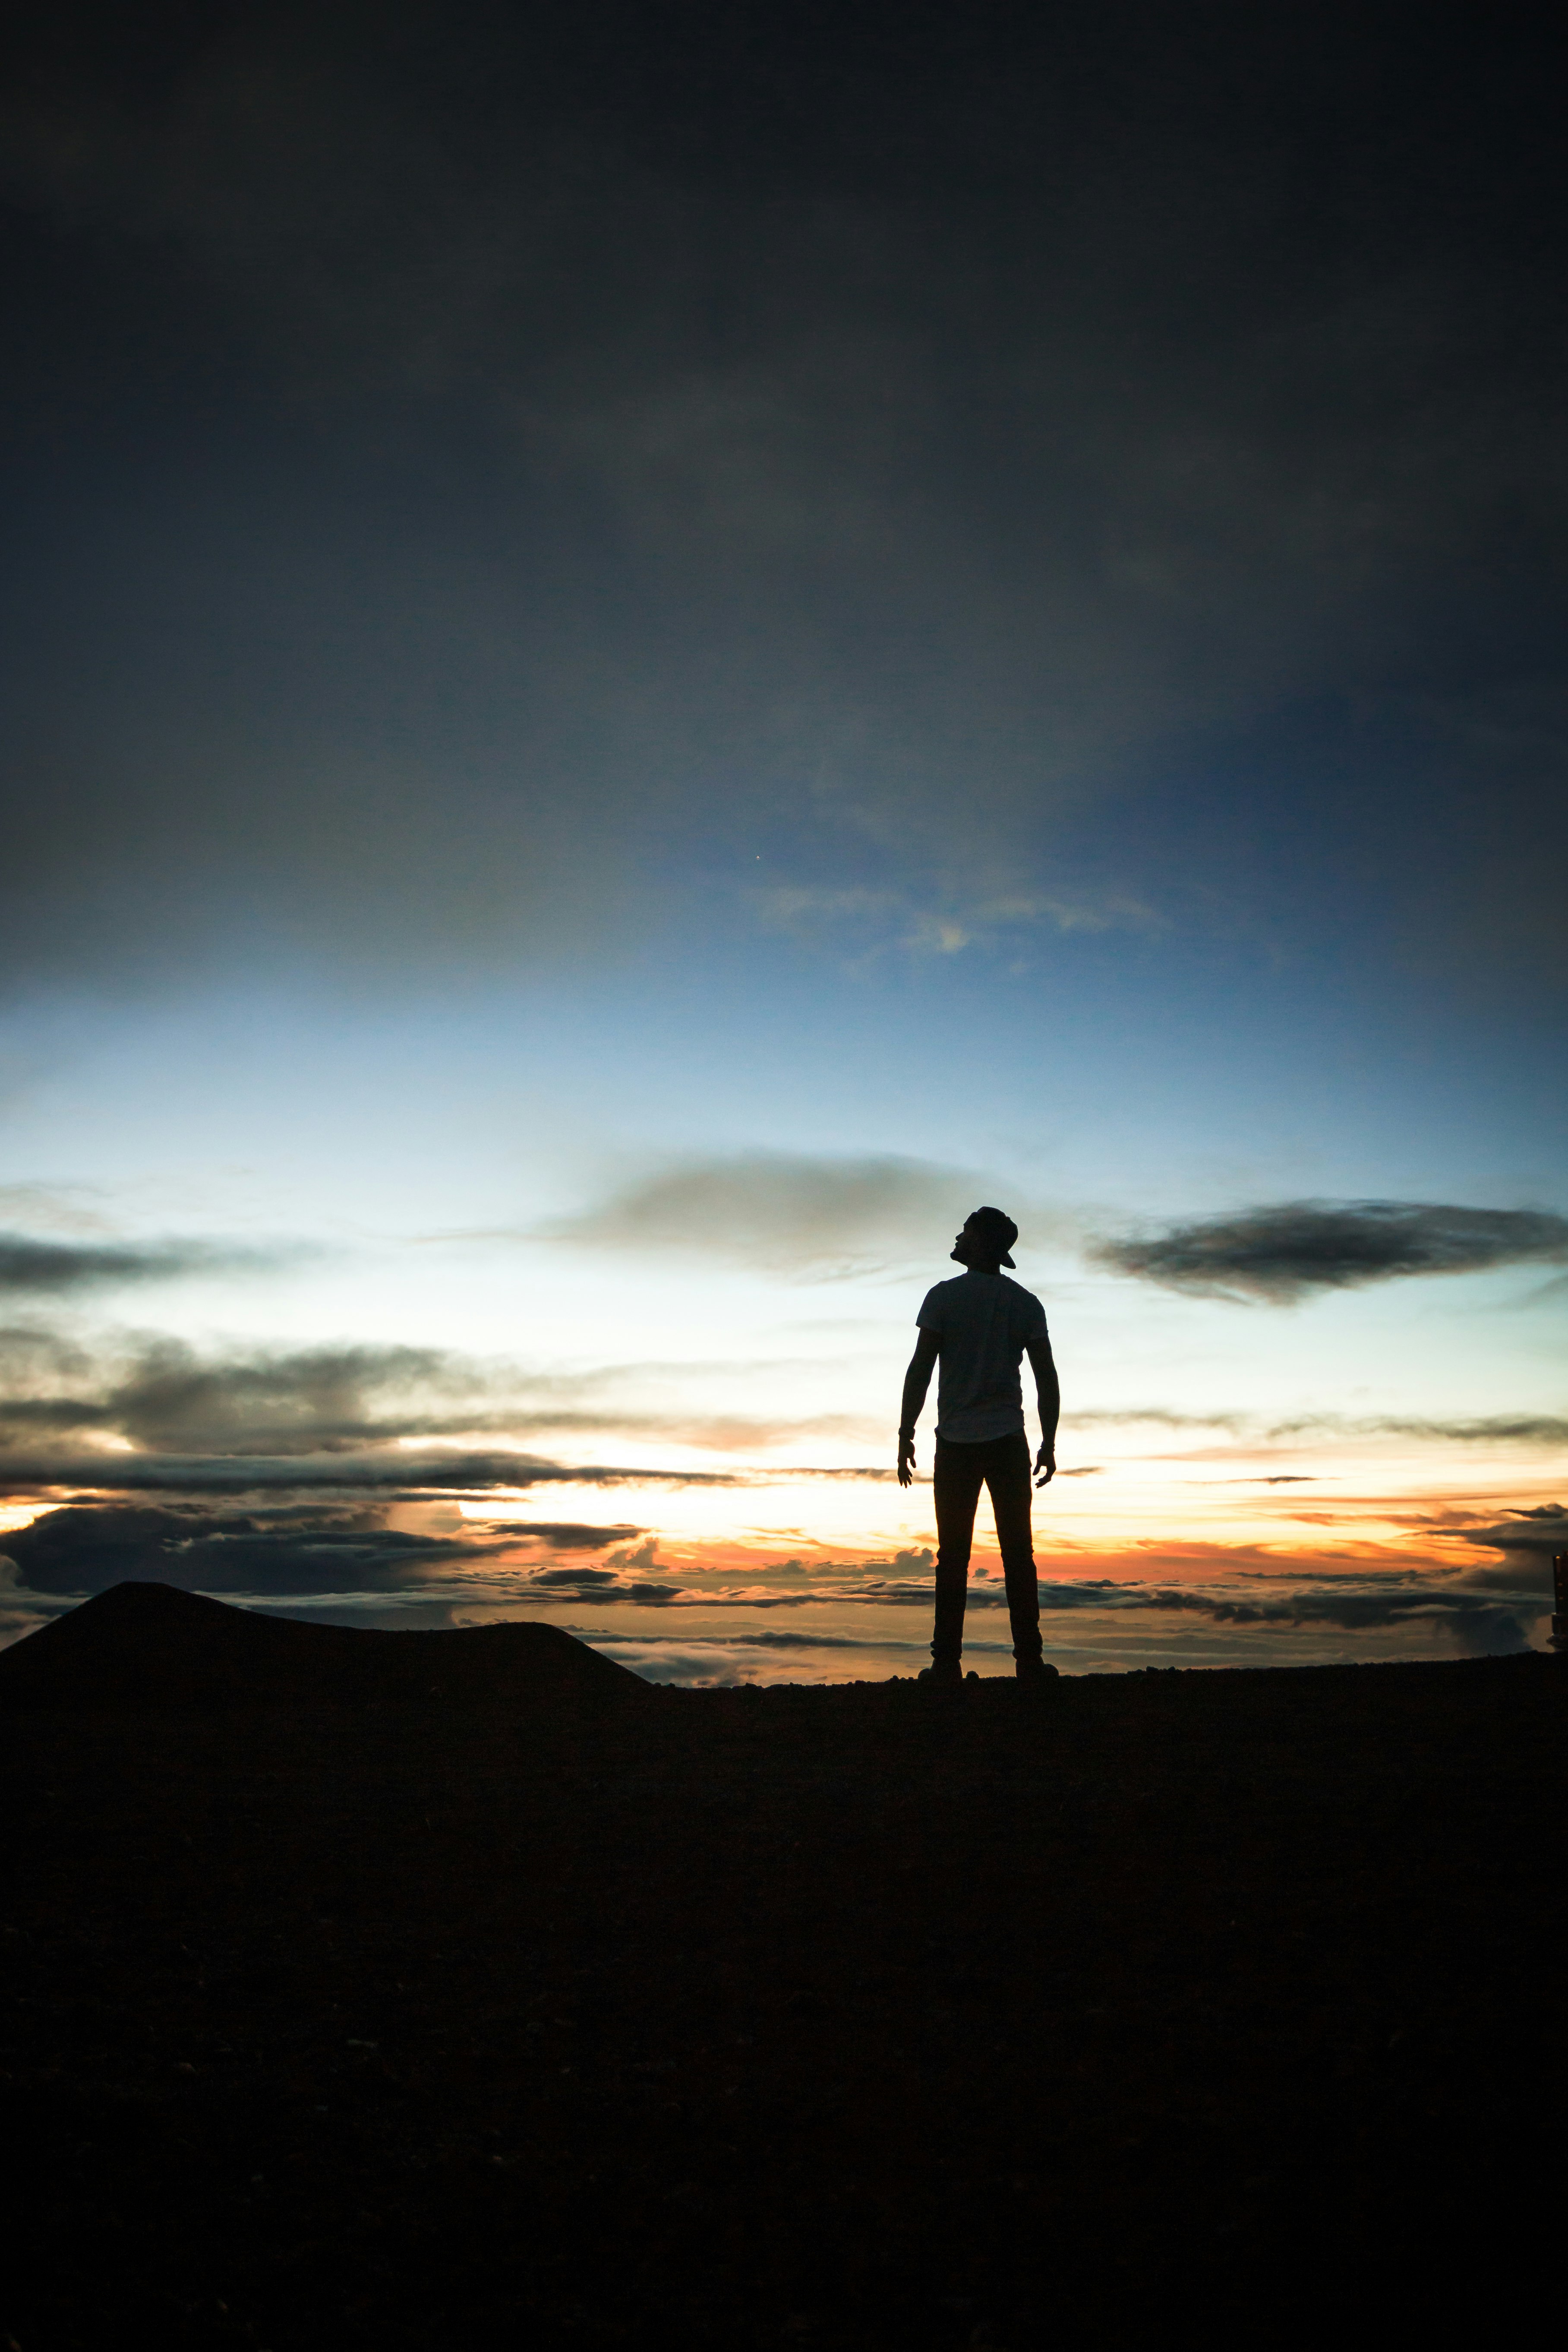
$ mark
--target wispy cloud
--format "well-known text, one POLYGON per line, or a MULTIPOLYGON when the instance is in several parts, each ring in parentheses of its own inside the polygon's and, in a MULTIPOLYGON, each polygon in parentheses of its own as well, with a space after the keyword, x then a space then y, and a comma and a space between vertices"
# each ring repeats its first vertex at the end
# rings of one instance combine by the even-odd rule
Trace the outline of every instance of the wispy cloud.
MULTIPOLYGON (((937 1250, 982 1199, 1008 1196, 1001 1180, 931 1162, 888 1155, 830 1157, 754 1151, 685 1160, 629 1181, 594 1207, 539 1228, 541 1237, 587 1247, 704 1253, 775 1271, 806 1276, 879 1266, 937 1250)), ((1024 1246, 1039 1234, 1043 1215, 1024 1234, 1024 1246)))
POLYGON ((1194 1296, 1247 1303, 1293 1304, 1313 1294, 1405 1276, 1461 1274, 1517 1264, 1568 1261, 1568 1219, 1553 1213, 1377 1201, 1342 1202, 1305 1200, 1170 1225, 1149 1234, 1099 1241, 1089 1254, 1101 1265, 1194 1296))
POLYGON ((178 1454, 301 1455, 425 1440, 457 1442, 497 1435, 520 1444, 532 1439, 655 1440, 718 1453, 755 1454, 804 1440, 870 1435, 863 1415, 828 1412, 786 1417, 689 1402, 682 1389, 728 1369, 731 1385, 757 1366, 605 1365, 585 1370, 530 1369, 502 1360, 480 1361, 438 1349, 385 1344, 201 1353, 182 1340, 143 1336, 91 1349, 40 1327, 0 1327, 0 1475, 6 1444, 34 1449, 85 1439, 178 1454), (648 1402, 649 1390, 668 1396, 668 1403, 648 1402))
POLYGON ((1268 1433, 1274 1438, 1307 1434, 1328 1436, 1400 1436, 1428 1443, 1483 1445, 1490 1444, 1518 1444, 1559 1446, 1568 1444, 1568 1417, 1536 1413, 1521 1413, 1454 1418, 1387 1415, 1352 1417, 1331 1414, 1305 1415, 1275 1424, 1268 1433))
POLYGON ((1157 911, 1131 891, 1085 887, 1002 890, 938 901, 902 890, 784 883, 748 892, 763 926, 814 946, 832 948, 856 964, 898 950, 918 957, 955 955, 973 948, 1016 946, 1033 930, 1095 934, 1116 930, 1155 933, 1167 926, 1157 911))
POLYGON ((77 1235, 106 1236, 113 1231, 110 1220, 100 1210, 89 1204, 97 1195, 89 1186, 19 1183, 0 1185, 0 1218, 15 1222, 23 1228, 77 1235))
POLYGON ((1152 1427, 1169 1430, 1223 1431, 1236 1433, 1247 1426, 1253 1417, 1239 1410, 1205 1412, 1186 1412, 1158 1406, 1136 1406, 1124 1408, 1100 1408, 1074 1409, 1068 1416, 1074 1427, 1152 1427))
MULTIPOLYGON (((0 1327, 0 1490, 18 1495, 48 1487, 151 1493, 489 1491, 571 1480, 591 1486, 676 1476, 596 1463, 567 1467, 521 1443, 533 1431, 635 1437, 638 1423, 689 1439, 704 1415, 583 1410, 583 1390, 613 1385, 613 1367, 590 1375, 535 1373, 509 1363, 476 1361, 441 1349, 384 1344, 289 1349, 254 1348, 204 1353, 168 1337, 102 1338, 96 1347, 43 1328, 0 1327)), ((729 1473, 692 1474, 689 1483, 727 1483, 729 1473)), ((775 1426, 758 1421, 758 1439, 777 1438, 775 1426)), ((736 1438, 738 1432, 707 1428, 707 1435, 736 1438)))
MULTIPOLYGON (((1412 1439, 1421 1444, 1482 1445, 1492 1444, 1553 1446, 1568 1443, 1568 1417, 1531 1412, 1483 1415, 1346 1414, 1331 1412, 1304 1412, 1276 1421, 1242 1408, 1190 1413, 1156 1407, 1068 1409, 1063 1422, 1069 1428, 1155 1429, 1181 1433, 1222 1432, 1237 1439, 1273 1442, 1292 1438, 1355 1439, 1391 1436, 1412 1439)), ((1289 1483, 1306 1474, 1279 1474, 1269 1483, 1289 1483)))

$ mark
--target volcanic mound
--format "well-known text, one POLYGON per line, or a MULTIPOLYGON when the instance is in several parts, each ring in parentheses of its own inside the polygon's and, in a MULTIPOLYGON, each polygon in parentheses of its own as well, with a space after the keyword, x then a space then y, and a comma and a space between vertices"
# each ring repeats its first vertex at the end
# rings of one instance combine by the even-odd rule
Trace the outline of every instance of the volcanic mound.
POLYGON ((305 1623, 266 1616, 158 1582, 125 1582, 110 1588, 0 1654, 0 1705, 13 1709, 112 1707, 162 1710, 286 1704, 373 1706, 437 1698, 530 1705, 647 1703, 655 1697, 651 1685, 554 1625, 529 1621, 456 1630, 394 1632, 305 1623))

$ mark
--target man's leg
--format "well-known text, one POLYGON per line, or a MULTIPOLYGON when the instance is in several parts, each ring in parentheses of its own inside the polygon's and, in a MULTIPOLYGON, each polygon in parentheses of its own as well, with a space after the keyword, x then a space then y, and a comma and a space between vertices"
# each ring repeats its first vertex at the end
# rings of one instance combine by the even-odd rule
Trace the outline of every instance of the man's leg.
POLYGON ((1016 1663, 1026 1670, 1042 1658, 1036 1565, 1033 1555, 1031 1518, 1032 1486, 1031 1457, 1026 1435, 1021 1433, 994 1442, 987 1447, 986 1482, 990 1490, 1003 1564, 1016 1663))
POLYGON ((935 1448, 933 1486, 938 1538, 938 1552, 935 1579, 935 1617, 931 1652, 933 1665, 956 1668, 961 1658, 974 1517, 984 1475, 983 1446, 947 1443, 938 1436, 935 1448))

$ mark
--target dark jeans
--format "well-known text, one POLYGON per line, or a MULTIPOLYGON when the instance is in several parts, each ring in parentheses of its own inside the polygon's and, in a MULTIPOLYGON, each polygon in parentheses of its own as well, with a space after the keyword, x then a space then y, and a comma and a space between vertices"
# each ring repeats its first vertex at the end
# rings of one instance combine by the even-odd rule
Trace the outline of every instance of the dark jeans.
POLYGON ((990 1490, 1005 1582, 1015 1659, 1037 1658, 1042 1654, 1037 1581, 1031 1531, 1032 1462, 1027 1437, 1020 1431, 994 1440, 965 1444, 936 1439, 933 1481, 938 1535, 933 1661, 956 1662, 961 1656, 973 1526, 982 1484, 990 1490))

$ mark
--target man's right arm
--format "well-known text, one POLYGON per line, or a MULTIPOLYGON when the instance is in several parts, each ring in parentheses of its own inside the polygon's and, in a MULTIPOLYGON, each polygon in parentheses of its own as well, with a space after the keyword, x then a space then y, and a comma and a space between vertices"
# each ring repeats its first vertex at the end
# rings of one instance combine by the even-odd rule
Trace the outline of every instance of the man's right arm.
POLYGON ((911 1482, 914 1469, 914 1429, 928 1391, 931 1375, 940 1353, 940 1334, 921 1327, 915 1352, 905 1375, 900 1417, 898 1476, 900 1486, 908 1486, 911 1482))

